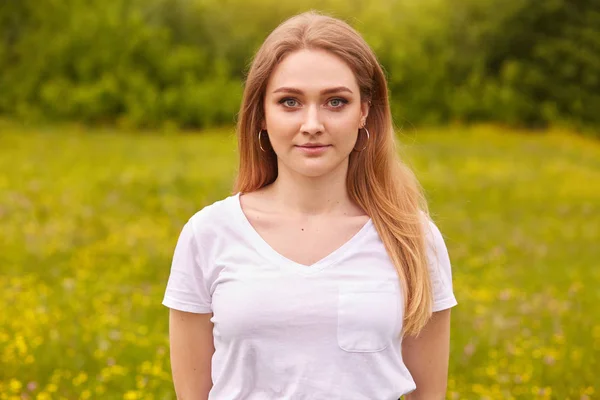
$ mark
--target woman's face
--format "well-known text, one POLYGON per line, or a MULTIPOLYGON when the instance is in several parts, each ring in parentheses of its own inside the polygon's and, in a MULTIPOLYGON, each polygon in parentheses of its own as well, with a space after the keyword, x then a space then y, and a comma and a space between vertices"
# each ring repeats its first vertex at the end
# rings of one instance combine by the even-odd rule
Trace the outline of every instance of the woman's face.
MULTIPOLYGON (((287 55, 273 71, 267 85, 264 103, 265 111, 265 120, 262 128, 266 130, 271 144, 277 156, 279 170, 287 168, 296 173, 310 177, 320 177, 341 168, 347 168, 348 158, 355 145, 361 148, 365 145, 356 145, 359 127, 363 125, 368 113, 368 102, 361 102, 359 88, 354 74, 347 64, 336 56, 323 50, 300 50, 287 55)), ((261 138, 266 144, 265 131, 261 138)))

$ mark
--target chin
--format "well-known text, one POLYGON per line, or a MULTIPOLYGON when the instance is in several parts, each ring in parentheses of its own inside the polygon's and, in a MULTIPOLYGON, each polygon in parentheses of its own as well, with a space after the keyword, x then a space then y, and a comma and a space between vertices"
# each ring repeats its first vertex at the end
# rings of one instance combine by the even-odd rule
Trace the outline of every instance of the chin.
POLYGON ((311 178, 318 178, 327 175, 327 174, 332 171, 327 171, 311 169, 306 169, 308 170, 296 171, 296 172, 306 177, 311 178))
POLYGON ((324 176, 329 174, 335 171, 336 165, 330 162, 324 162, 324 160, 315 160, 317 159, 306 162, 306 160, 295 165, 294 164, 293 170, 297 173, 304 176, 312 178, 316 178, 324 176))

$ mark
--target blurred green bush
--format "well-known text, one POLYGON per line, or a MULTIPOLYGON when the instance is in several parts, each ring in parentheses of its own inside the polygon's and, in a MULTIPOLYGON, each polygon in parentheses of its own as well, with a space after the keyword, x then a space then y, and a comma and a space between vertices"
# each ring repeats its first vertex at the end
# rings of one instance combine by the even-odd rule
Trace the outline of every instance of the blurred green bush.
POLYGON ((74 120, 92 123, 114 123, 127 127, 159 127, 163 125, 196 128, 233 123, 241 100, 244 75, 254 52, 271 29, 289 16, 310 9, 318 9, 347 20, 360 31, 375 50, 388 75, 396 124, 439 124, 454 121, 488 121, 527 126, 566 125, 576 128, 600 127, 600 2, 596 0, 462 0, 380 1, 303 0, 289 2, 259 0, 4 0, 0 6, 0 114, 27 120, 74 120))

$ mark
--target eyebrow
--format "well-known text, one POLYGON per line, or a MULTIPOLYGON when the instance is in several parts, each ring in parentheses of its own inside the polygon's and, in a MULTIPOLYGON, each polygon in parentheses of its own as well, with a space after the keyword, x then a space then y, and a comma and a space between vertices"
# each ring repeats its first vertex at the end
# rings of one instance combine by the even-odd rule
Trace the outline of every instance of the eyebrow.
MULTIPOLYGON (((322 90, 320 93, 322 95, 334 93, 344 92, 353 93, 350 89, 344 86, 337 86, 339 87, 335 87, 322 90)), ((273 93, 284 92, 290 93, 294 93, 302 95, 303 93, 300 89, 288 87, 281 87, 273 91, 273 93)))

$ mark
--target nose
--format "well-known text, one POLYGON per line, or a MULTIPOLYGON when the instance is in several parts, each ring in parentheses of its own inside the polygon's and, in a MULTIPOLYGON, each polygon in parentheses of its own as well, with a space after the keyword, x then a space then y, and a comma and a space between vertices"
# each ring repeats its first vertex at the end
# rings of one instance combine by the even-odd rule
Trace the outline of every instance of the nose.
POLYGON ((307 109, 303 123, 301 127, 302 133, 307 134, 314 135, 322 133, 324 129, 323 125, 320 119, 319 113, 318 106, 314 105, 310 105, 307 109))

